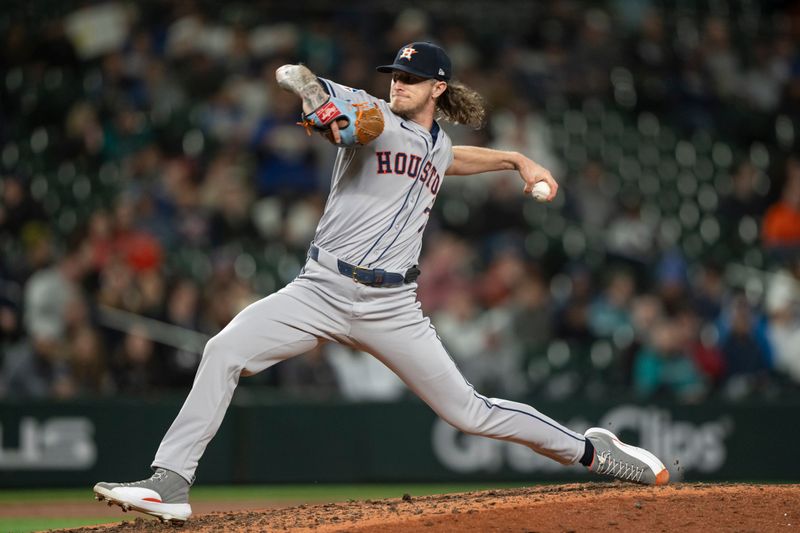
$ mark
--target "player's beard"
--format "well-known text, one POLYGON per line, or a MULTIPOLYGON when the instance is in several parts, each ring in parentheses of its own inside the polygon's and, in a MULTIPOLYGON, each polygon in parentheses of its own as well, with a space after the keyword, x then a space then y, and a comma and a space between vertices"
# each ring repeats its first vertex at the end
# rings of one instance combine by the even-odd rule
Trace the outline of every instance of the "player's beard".
POLYGON ((392 112, 406 119, 410 119, 420 113, 425 108, 425 100, 415 105, 408 99, 402 98, 404 99, 394 99, 390 101, 390 108, 392 112))

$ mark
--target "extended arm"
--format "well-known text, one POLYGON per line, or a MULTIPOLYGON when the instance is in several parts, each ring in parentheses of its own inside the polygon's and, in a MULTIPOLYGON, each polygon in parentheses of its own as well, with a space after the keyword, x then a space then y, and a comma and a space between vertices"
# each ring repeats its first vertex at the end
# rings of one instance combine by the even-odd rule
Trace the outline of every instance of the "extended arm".
POLYGON ((534 184, 540 181, 546 181, 550 187, 551 192, 547 200, 552 200, 557 194, 558 184, 548 170, 518 152, 504 151, 472 146, 454 146, 453 150, 454 158, 453 162, 446 172, 447 175, 470 175, 493 171, 508 170, 517 170, 525 183, 524 194, 530 194, 534 184))
POLYGON ((315 110, 327 101, 329 96, 325 91, 317 78, 308 68, 303 65, 296 65, 289 64, 279 67, 276 71, 276 79, 280 87, 296 94, 303 100, 303 112, 309 113, 315 110))

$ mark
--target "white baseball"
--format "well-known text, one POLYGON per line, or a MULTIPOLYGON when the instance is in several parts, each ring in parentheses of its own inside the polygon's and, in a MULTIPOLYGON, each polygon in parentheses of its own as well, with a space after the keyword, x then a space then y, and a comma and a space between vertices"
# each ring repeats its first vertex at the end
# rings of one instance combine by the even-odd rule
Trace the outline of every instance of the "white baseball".
POLYGON ((544 181, 539 181, 534 185, 532 189, 531 194, 533 198, 540 202, 546 201, 549 196, 551 192, 550 186, 544 181))

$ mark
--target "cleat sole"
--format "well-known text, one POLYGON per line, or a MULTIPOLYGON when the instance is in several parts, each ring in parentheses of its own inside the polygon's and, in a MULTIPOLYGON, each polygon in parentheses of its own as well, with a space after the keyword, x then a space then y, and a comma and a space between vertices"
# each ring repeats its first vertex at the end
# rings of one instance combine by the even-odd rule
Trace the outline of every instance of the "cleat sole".
POLYGON ((106 501, 107 505, 110 507, 115 505, 120 507, 123 512, 136 511, 156 518, 164 524, 169 524, 175 527, 182 527, 189 518, 182 518, 176 517, 170 514, 157 512, 141 508, 135 505, 125 502, 119 501, 110 494, 103 494, 95 491, 95 499, 99 501, 106 501))

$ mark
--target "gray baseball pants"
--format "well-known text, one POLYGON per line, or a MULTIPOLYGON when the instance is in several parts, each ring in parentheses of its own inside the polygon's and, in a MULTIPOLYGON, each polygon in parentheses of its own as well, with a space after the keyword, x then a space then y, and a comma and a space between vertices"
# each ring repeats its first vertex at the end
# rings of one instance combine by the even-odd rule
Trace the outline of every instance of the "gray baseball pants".
POLYGON ((310 350, 321 342, 334 341, 372 354, 399 376, 409 388, 431 407, 437 415, 463 432, 520 443, 563 464, 575 464, 585 452, 584 436, 570 430, 525 404, 482 396, 466 381, 444 348, 428 318, 423 316, 413 284, 392 288, 367 286, 342 275, 336 269, 336 258, 320 249, 319 262, 309 259, 302 273, 283 289, 245 308, 221 331, 208 341, 191 390, 182 408, 161 442, 152 465, 172 470, 191 482, 204 450, 219 428, 241 375, 254 375, 283 360, 310 350))

